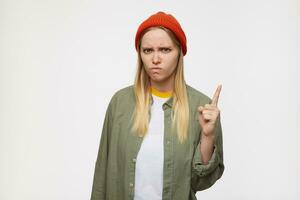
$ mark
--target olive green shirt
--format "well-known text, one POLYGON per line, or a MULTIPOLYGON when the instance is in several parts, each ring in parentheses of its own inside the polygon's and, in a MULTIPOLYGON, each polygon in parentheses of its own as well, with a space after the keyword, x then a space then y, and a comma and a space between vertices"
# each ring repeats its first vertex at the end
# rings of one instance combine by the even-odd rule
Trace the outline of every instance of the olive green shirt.
MULTIPOLYGON (((177 133, 171 131, 171 116, 173 97, 171 97, 163 104, 162 108, 164 111, 164 148, 163 177, 163 189, 162 200, 196 200, 196 192, 209 188, 222 176, 224 169, 223 159, 222 132, 220 118, 218 118, 215 131, 214 150, 211 159, 207 165, 202 164, 200 151, 201 127, 198 121, 198 106, 212 102, 210 98, 190 86, 186 84, 188 98, 190 117, 188 135, 186 141, 183 143, 178 142, 177 133)), ((121 89, 114 94, 109 103, 104 120, 101 137, 95 169, 92 189, 91 200, 133 200, 134 196, 135 170, 136 160, 143 138, 138 136, 130 130, 132 125, 131 118, 134 110, 135 100, 133 85, 121 89)), ((151 95, 151 105, 153 100, 151 95)))

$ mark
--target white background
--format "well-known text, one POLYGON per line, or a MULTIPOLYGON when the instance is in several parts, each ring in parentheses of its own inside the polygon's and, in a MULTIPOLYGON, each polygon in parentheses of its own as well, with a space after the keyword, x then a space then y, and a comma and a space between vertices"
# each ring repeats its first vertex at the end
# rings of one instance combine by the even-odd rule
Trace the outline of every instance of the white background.
POLYGON ((0 200, 81 200, 90 198, 94 169, 104 116, 109 100, 115 91, 133 83, 136 67, 136 53, 134 47, 134 38, 138 25, 150 15, 161 10, 174 15, 180 22, 187 36, 188 53, 185 57, 185 76, 187 83, 211 97, 218 83, 224 84, 218 104, 221 110, 224 142, 224 154, 225 172, 221 179, 210 189, 197 193, 198 199, 259 200, 271 199, 280 200, 284 199, 295 200, 300 198, 300 97, 299 92, 300 58, 300 1, 276 0, 254 0, 148 1, 129 1, 45 0, 1 0, 0 5, 0 155, 0 200))

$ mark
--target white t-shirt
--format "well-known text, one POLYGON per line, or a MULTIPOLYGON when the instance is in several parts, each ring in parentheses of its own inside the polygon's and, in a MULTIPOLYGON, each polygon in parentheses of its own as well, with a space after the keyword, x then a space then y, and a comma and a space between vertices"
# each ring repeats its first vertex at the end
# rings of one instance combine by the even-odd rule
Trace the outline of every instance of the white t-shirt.
POLYGON ((164 150, 163 146, 164 138, 164 111, 162 107, 165 102, 169 99, 169 97, 163 96, 156 96, 156 94, 152 93, 153 101, 151 108, 151 116, 148 130, 147 134, 144 138, 137 156, 136 162, 135 175, 135 185, 134 200, 162 200, 163 178, 163 172, 164 150))

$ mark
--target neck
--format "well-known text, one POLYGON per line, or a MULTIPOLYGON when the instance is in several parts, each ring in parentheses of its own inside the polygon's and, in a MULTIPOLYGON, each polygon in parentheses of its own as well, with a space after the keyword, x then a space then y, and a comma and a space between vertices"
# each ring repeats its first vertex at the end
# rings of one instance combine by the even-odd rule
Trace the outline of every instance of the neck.
POLYGON ((151 88, 152 87, 161 92, 172 92, 173 91, 173 87, 162 86, 160 85, 155 84, 151 84, 151 88))

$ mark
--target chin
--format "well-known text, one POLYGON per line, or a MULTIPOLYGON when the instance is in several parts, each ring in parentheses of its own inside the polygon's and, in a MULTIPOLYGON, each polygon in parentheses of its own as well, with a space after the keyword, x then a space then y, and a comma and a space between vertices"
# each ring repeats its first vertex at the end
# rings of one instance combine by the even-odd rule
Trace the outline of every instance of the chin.
POLYGON ((162 82, 166 79, 163 77, 151 77, 151 80, 157 82, 162 82))

